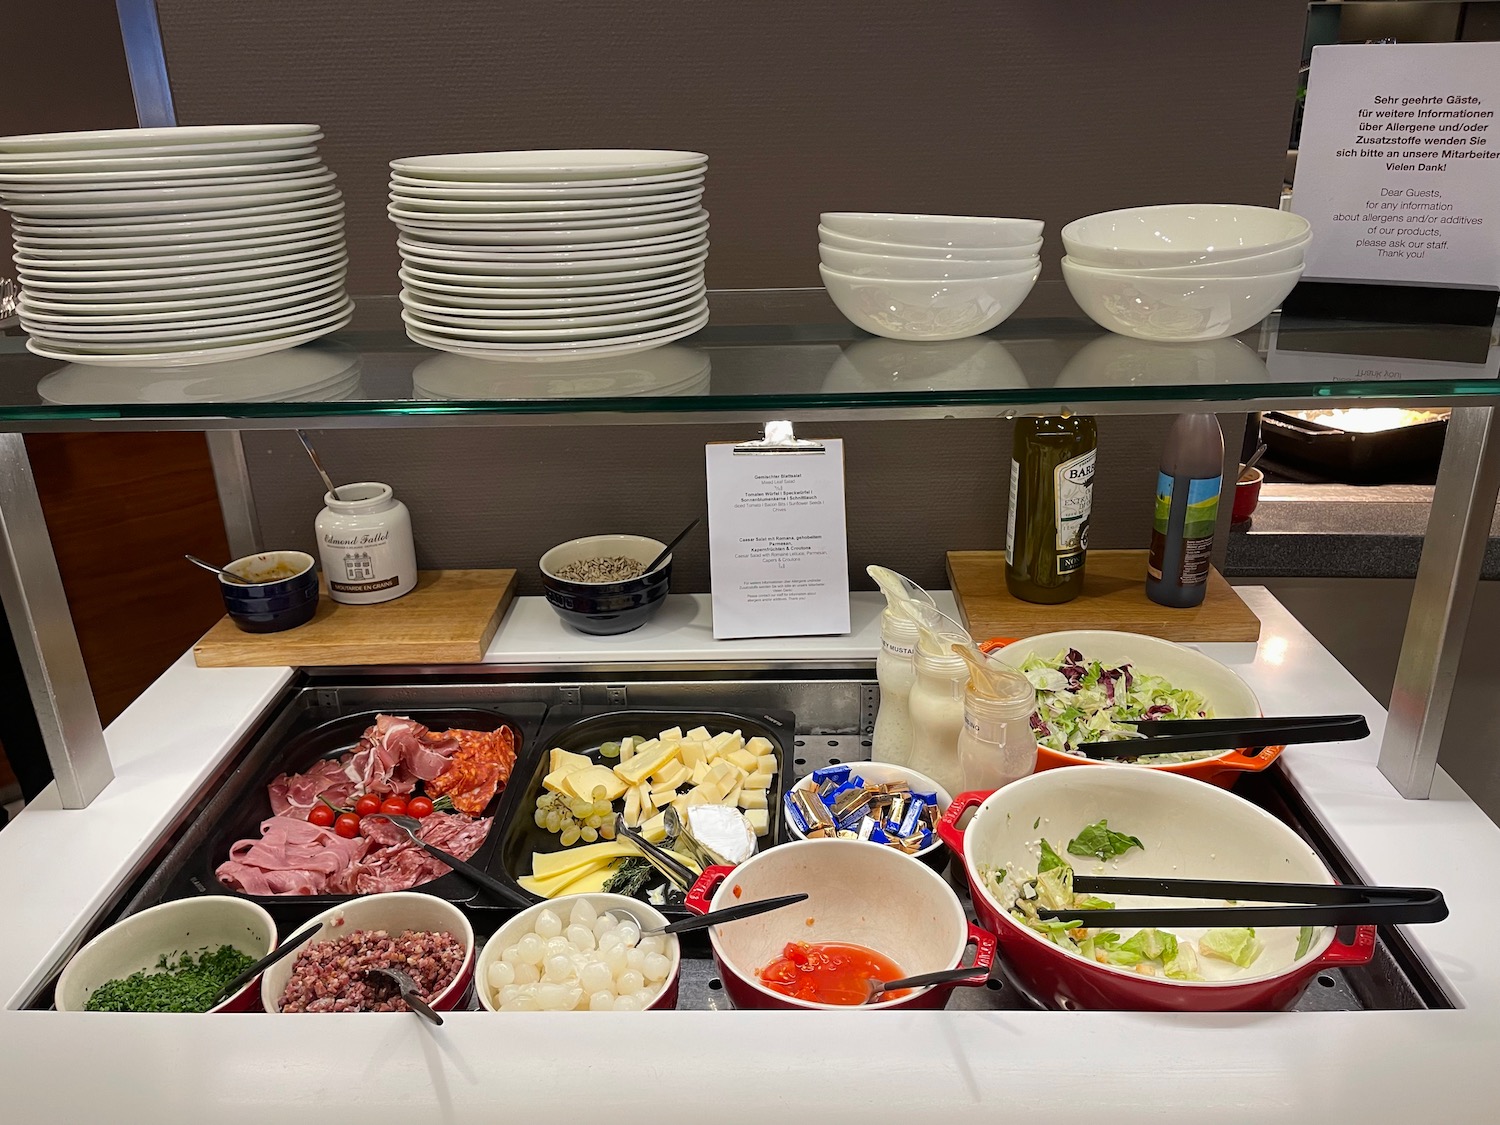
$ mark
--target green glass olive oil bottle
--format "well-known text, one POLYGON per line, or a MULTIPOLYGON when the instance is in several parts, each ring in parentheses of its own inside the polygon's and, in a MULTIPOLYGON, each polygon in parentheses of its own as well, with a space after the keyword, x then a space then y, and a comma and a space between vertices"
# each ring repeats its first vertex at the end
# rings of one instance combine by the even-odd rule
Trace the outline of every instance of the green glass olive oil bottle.
POLYGON ((1019 418, 1015 421, 1006 544, 1006 587, 1013 596, 1033 603, 1058 604, 1075 598, 1082 591, 1098 434, 1094 418, 1074 415, 1019 418))

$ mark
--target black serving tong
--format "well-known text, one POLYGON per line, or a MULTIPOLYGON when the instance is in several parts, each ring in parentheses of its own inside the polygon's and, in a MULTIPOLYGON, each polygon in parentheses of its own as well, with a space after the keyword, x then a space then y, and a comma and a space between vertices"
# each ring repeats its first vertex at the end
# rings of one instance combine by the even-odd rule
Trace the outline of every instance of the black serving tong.
POLYGON ((1337 715, 1257 718, 1143 720, 1134 724, 1137 733, 1146 737, 1079 744, 1076 749, 1085 756, 1101 760, 1139 757, 1160 754, 1232 749, 1242 747, 1262 748, 1269 746, 1359 740, 1370 734, 1365 716, 1358 714, 1337 715))
POLYGON ((1218 899, 1236 902, 1283 903, 1290 905, 1037 910, 1042 920, 1074 920, 1089 928, 1123 926, 1141 927, 1186 926, 1286 927, 1430 923, 1443 921, 1449 913, 1441 891, 1428 888, 1074 875, 1073 892, 1100 895, 1140 895, 1161 897, 1218 899))

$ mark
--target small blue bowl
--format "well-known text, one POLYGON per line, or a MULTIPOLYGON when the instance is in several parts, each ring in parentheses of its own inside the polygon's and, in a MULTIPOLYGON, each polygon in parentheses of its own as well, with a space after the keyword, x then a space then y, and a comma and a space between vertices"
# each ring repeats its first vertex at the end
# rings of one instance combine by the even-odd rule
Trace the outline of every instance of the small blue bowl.
POLYGON ((635 559, 645 566, 665 548, 658 540, 629 535, 601 535, 572 540, 551 549, 540 560, 541 581, 548 602, 563 621, 584 634, 615 635, 629 632, 643 625, 663 607, 670 587, 672 555, 649 574, 619 582, 579 582, 560 578, 556 572, 574 562, 589 558, 622 556, 635 559))
POLYGON ((230 618, 244 632, 267 633, 287 630, 307 623, 315 615, 319 598, 318 576, 312 557, 306 553, 293 551, 278 551, 243 557, 227 565, 224 569, 246 579, 248 584, 242 585, 220 578, 221 593, 230 618))

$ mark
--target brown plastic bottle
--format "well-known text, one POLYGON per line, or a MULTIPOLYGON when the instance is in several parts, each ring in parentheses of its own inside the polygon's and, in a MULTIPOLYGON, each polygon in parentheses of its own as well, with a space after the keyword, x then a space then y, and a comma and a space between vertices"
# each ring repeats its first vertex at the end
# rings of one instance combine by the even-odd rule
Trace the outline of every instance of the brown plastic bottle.
POLYGON ((1179 416, 1167 437, 1161 457, 1146 580, 1146 593, 1154 602, 1174 608, 1189 608, 1201 604, 1205 596, 1221 489, 1224 448, 1223 435, 1215 414, 1192 413, 1179 416))
POLYGON ((1006 547, 1006 585, 1012 596, 1035 603, 1056 604, 1072 600, 1082 591, 1098 432, 1093 417, 1073 416, 1022 417, 1015 422, 1006 547))

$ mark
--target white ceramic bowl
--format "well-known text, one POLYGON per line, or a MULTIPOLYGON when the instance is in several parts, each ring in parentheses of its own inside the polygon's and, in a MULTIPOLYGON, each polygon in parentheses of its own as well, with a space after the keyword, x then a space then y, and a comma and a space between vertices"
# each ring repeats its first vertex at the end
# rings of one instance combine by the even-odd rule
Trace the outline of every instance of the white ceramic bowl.
MULTIPOLYGON (((407 930, 449 933, 460 941, 465 951, 465 958, 454 980, 436 996, 429 999, 431 1006, 439 1010, 452 1010, 462 998, 472 976, 476 952, 475 936, 468 920, 456 906, 435 896, 418 892, 401 891, 369 895, 349 900, 318 915, 305 925, 317 923, 320 929, 302 948, 307 949, 321 942, 330 941, 356 930, 383 930, 395 934, 407 930)), ((266 1012, 280 1014, 280 1002, 300 952, 284 958, 266 970, 261 979, 261 1000, 266 1012)))
POLYGON ((922 246, 974 249, 1023 246, 1041 239, 1044 225, 1041 220, 1013 218, 887 213, 831 212, 820 215, 822 225, 838 233, 860 238, 922 246))
POLYGON ((1126 276, 1150 278, 1250 277, 1282 272, 1302 266, 1311 234, 1290 245, 1267 253, 1224 261, 1213 261, 1192 265, 1177 265, 1147 268, 1118 268, 1098 266, 1080 259, 1068 258, 1072 262, 1105 272, 1118 273, 1126 276))
POLYGON ((857 326, 876 335, 905 340, 951 340, 981 334, 1000 324, 1016 310, 1030 292, 1040 272, 1039 266, 1029 272, 994 277, 936 282, 900 279, 866 279, 820 266, 820 274, 835 305, 857 326))
POLYGON ((829 247, 883 256, 939 259, 950 262, 1016 260, 1038 257, 1042 246, 1042 238, 1011 246, 976 249, 950 248, 909 244, 862 238, 844 234, 820 224, 818 230, 820 242, 829 247))
MULTIPOLYGON (((502 952, 534 928, 537 916, 549 909, 558 914, 566 927, 574 903, 587 899, 599 914, 612 910, 621 910, 652 926, 664 926, 670 921, 652 906, 634 898, 610 893, 595 893, 565 896, 540 902, 520 912, 495 932, 480 952, 475 968, 475 993, 483 1010, 494 1012, 499 1011, 492 987, 488 983, 488 967, 500 958, 502 952)), ((669 1010, 675 1008, 679 989, 680 945, 676 935, 667 935, 665 953, 672 964, 661 989, 644 1010, 669 1010)))
POLYGON ((1108 211, 1072 221, 1060 232, 1067 254, 1080 262, 1113 269, 1163 267, 1235 260, 1282 249, 1300 241, 1310 232, 1308 220, 1291 212, 1261 207, 1219 204, 1174 204, 1108 211))
POLYGON ((1196 277, 1176 279, 1097 270, 1064 257, 1061 262, 1063 277, 1078 306, 1099 325, 1111 331, 1141 339, 1172 341, 1203 341, 1227 337, 1249 329, 1270 314, 1295 287, 1304 267, 1256 277, 1236 278, 1196 277))
MULTIPOLYGON (((850 762, 851 776, 859 776, 872 783, 906 782, 913 792, 935 793, 937 797, 937 812, 939 817, 952 802, 953 794, 924 774, 898 765, 871 761, 867 762, 850 762)), ((947 859, 943 844, 934 831, 931 844, 915 853, 913 858, 922 859, 935 858, 940 860, 939 868, 946 867, 947 859)), ((811 790, 814 786, 813 777, 808 774, 795 783, 793 790, 811 790)), ((803 840, 808 838, 788 817, 786 823, 793 838, 803 840)))
POLYGON ((820 243, 819 254, 822 264, 830 268, 859 277, 897 279, 938 280, 972 279, 1030 272, 1038 268, 1039 260, 1036 256, 1014 259, 952 262, 941 259, 891 256, 862 253, 820 243))
MULTIPOLYGON (((229 896, 205 896, 171 901, 133 914, 102 932, 74 955, 60 975, 54 992, 57 1011, 83 1012, 92 993, 110 980, 126 977, 138 971, 155 969, 160 956, 216 948, 228 944, 257 960, 270 952, 277 940, 277 927, 266 910, 247 899, 229 896)), ((243 1010, 254 1007, 255 981, 210 1011, 243 1010)))

